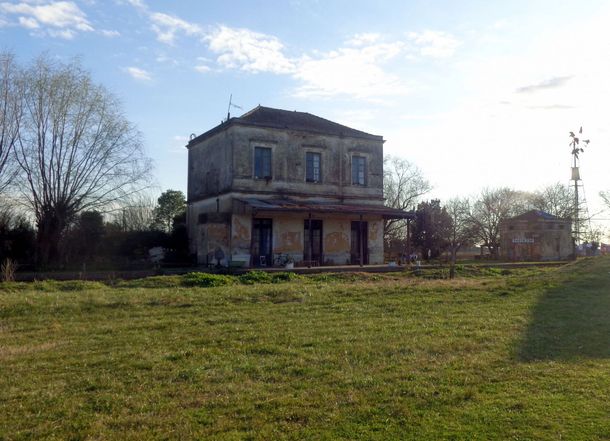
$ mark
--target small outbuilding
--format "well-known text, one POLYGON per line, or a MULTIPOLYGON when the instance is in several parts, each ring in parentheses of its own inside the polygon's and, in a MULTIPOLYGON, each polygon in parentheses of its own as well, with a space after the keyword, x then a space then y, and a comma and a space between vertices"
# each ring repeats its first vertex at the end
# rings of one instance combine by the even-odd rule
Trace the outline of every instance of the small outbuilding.
POLYGON ((573 257, 574 249, 571 228, 571 220, 558 217, 539 210, 532 210, 504 221, 500 225, 500 254, 503 259, 515 261, 538 261, 567 260, 573 257))

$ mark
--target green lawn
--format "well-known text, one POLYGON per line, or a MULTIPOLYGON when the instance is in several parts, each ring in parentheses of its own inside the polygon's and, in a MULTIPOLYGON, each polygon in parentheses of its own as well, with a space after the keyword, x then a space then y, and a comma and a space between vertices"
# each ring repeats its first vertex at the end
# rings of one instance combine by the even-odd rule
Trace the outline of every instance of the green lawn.
POLYGON ((432 279, 433 275, 319 276, 272 284, 234 285, 210 288, 184 287, 171 278, 101 287, 96 284, 0 285, 0 439, 330 439, 499 440, 514 439, 583 440, 610 439, 610 259, 596 258, 559 268, 506 270, 467 274, 453 281, 432 279))

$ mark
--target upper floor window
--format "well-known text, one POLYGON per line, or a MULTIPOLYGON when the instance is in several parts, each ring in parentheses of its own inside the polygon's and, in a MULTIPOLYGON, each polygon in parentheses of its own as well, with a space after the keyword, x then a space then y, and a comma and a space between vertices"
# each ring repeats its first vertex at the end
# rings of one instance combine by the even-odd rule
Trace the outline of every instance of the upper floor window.
POLYGON ((362 156, 352 156, 352 185, 362 185, 362 186, 366 185, 366 158, 362 156))
POLYGON ((306 182, 321 182, 321 154, 314 152, 306 152, 306 182))
POLYGON ((255 147, 254 154, 254 178, 259 179, 268 179, 272 177, 272 149, 265 147, 255 147))

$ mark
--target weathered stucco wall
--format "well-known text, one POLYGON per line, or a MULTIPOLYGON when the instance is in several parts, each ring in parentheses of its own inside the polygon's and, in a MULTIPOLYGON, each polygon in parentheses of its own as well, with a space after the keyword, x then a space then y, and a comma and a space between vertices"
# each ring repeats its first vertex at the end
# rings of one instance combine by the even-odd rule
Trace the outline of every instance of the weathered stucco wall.
POLYGON ((323 243, 323 249, 326 261, 330 264, 339 265, 349 264, 351 255, 351 221, 355 219, 329 217, 323 220, 323 234, 324 238, 323 243))
POLYGON ((573 255, 573 245, 571 235, 571 223, 567 221, 548 220, 540 219, 538 220, 521 220, 507 221, 501 225, 501 239, 500 254, 502 258, 517 261, 567 260, 573 255))
POLYGON ((384 264, 384 253, 383 230, 383 222, 380 218, 379 220, 369 221, 368 226, 369 230, 368 231, 369 259, 369 264, 384 264))
POLYGON ((189 153, 188 200, 195 201, 229 191, 296 196, 301 195, 350 199, 365 203, 382 204, 383 190, 383 142, 363 139, 313 134, 303 132, 243 126, 232 126, 227 129, 191 147, 189 153), (270 181, 253 178, 254 149, 258 146, 272 148, 272 177, 270 181), (321 183, 308 183, 305 179, 305 156, 308 151, 321 153, 321 183), (366 157, 366 186, 356 186, 351 184, 351 160, 354 155, 366 157))
MULTIPOLYGON (((272 219, 272 250, 274 257, 278 254, 289 255, 297 264, 304 259, 305 244, 308 239, 304 227, 307 216, 300 215, 261 213, 258 217, 272 219)), ((320 264, 337 265, 350 264, 351 252, 351 221, 358 221, 359 217, 323 216, 314 216, 312 220, 322 220, 322 244, 323 260, 320 264)), ((244 262, 249 265, 252 228, 252 217, 248 215, 233 215, 231 239, 232 260, 244 262)), ((383 221, 379 217, 367 216, 362 219, 368 223, 368 244, 369 264, 382 264, 384 259, 383 250, 383 221)))
POLYGON ((197 258, 199 263, 212 264, 216 264, 220 259, 220 265, 225 266, 228 264, 230 253, 229 242, 230 228, 228 223, 218 222, 210 222, 198 226, 197 247, 197 258))
POLYGON ((188 149, 188 186, 187 197, 189 201, 199 200, 203 198, 215 196, 219 194, 230 190, 233 178, 232 171, 232 133, 230 129, 216 134, 215 135, 188 149))

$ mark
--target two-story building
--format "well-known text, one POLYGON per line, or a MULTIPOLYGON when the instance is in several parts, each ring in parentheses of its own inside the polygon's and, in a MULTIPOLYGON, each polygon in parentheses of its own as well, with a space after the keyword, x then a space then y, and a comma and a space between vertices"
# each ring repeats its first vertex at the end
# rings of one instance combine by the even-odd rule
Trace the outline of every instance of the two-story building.
POLYGON ((237 262, 247 266, 271 266, 287 259, 308 265, 379 264, 384 260, 383 242, 384 218, 410 218, 410 213, 383 206, 383 138, 350 128, 310 114, 258 106, 240 117, 231 118, 201 135, 192 138, 188 144, 188 220, 190 247, 200 264, 237 262))

